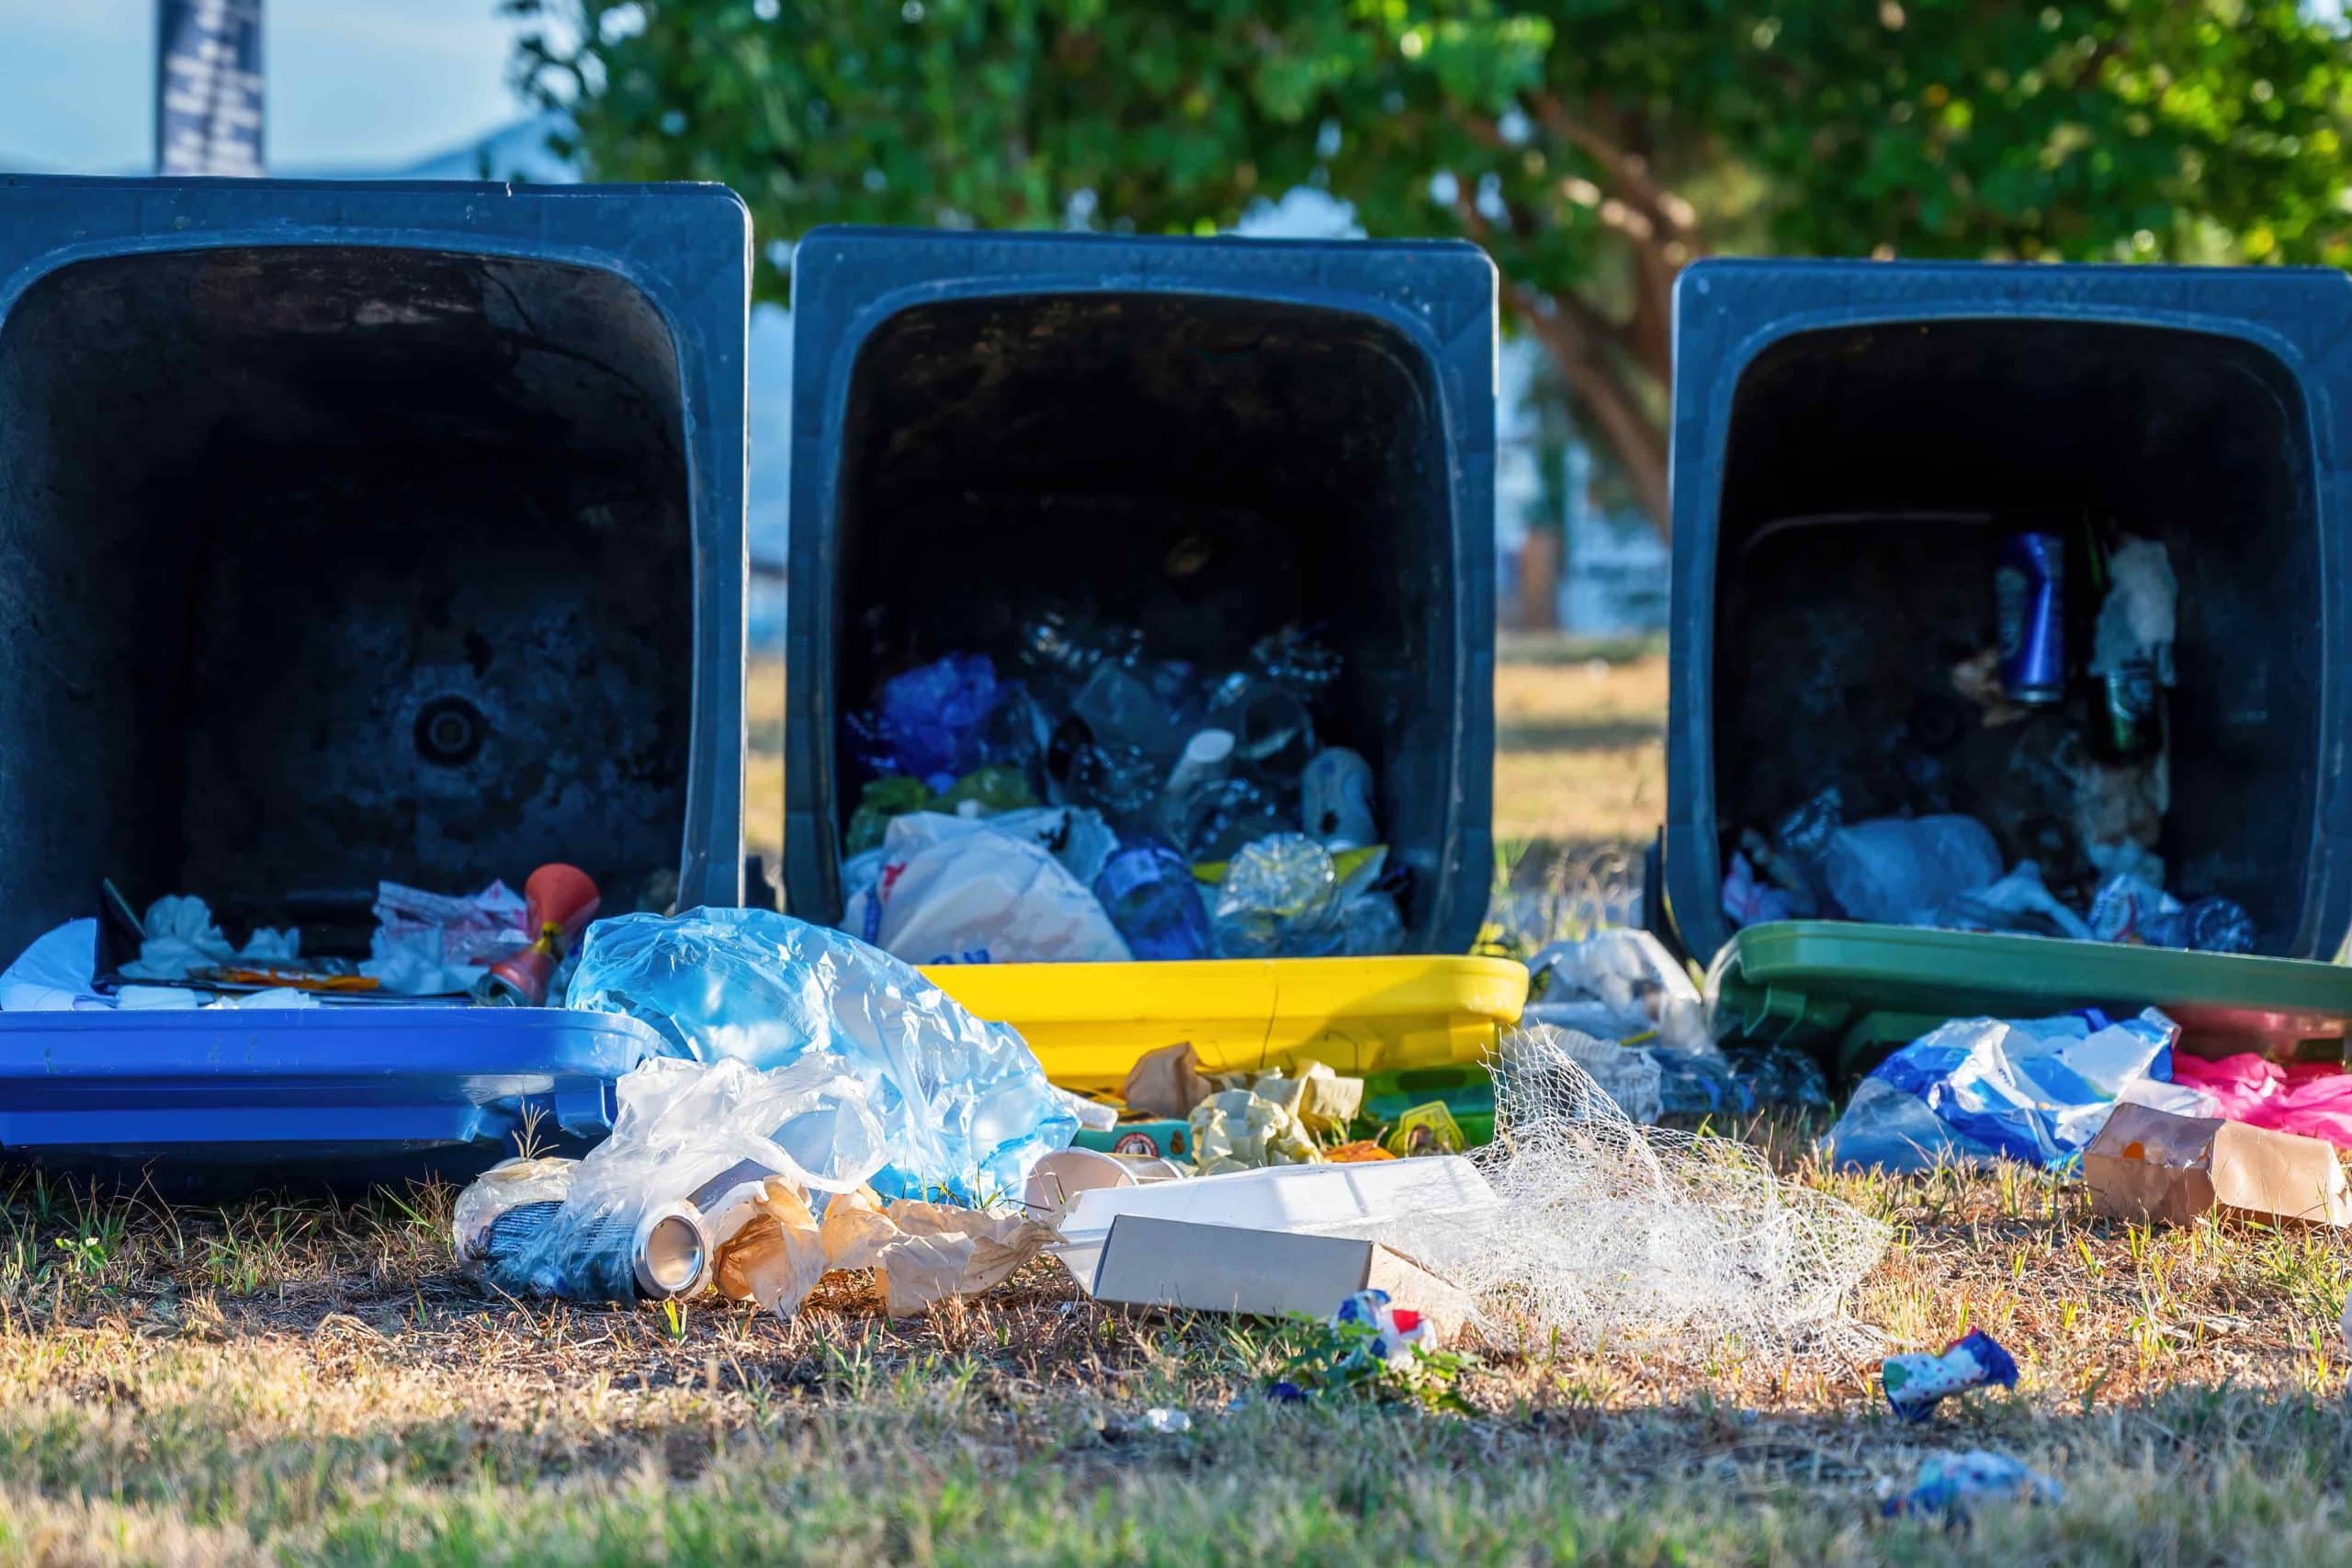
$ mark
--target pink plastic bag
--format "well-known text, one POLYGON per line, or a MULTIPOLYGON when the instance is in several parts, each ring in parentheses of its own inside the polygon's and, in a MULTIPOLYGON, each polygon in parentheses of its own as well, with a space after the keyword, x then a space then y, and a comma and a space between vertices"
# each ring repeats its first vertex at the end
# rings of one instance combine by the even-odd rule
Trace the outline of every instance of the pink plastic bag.
POLYGON ((2177 1052, 2173 1062, 2175 1082, 2200 1089, 2215 1097, 2225 1118, 2255 1126, 2323 1139, 2339 1147, 2352 1148, 2352 1076, 2334 1067, 2302 1062, 2282 1066, 2253 1054, 2239 1054, 2212 1062, 2177 1052))

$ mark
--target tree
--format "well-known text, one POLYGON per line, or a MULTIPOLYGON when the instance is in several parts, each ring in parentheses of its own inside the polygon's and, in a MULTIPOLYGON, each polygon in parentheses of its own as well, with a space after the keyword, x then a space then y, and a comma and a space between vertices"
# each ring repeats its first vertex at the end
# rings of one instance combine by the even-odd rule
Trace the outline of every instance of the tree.
MULTIPOLYGON (((577 152, 599 177, 718 179, 742 194, 770 241, 829 220, 1208 231, 1300 184, 1347 200, 1373 234, 1466 234, 1494 255, 1510 319, 1550 351, 1584 423, 1621 465, 1642 504, 1664 527, 1672 284, 1683 266, 1709 252, 2035 259, 2352 260, 2346 163, 2352 78, 2344 28, 2295 0, 508 0, 509 11, 544 22, 521 40, 518 77, 573 117, 577 152)), ((786 280, 771 256, 759 287, 780 298, 786 280)))

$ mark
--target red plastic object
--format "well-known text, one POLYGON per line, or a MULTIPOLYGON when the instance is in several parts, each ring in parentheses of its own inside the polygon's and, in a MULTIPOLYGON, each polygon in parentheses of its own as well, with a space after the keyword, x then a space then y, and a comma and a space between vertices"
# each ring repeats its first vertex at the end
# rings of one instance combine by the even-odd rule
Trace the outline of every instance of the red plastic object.
POLYGON ((492 965, 475 989, 478 999, 490 1004, 542 1006, 555 968, 600 906, 601 894, 592 877, 575 866, 555 862, 536 869, 526 882, 526 922, 539 934, 531 945, 492 965))

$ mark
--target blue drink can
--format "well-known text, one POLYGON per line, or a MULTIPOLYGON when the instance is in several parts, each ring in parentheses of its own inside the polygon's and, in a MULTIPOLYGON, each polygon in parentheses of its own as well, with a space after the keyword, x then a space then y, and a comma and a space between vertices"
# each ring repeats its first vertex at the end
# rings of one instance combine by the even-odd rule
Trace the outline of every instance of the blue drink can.
POLYGON ((2006 536, 2001 543, 1995 581, 2002 684, 2010 701, 2024 706, 2043 706, 2057 704, 2064 697, 2066 671, 2064 640, 2064 541, 2057 534, 2020 531, 2006 536))

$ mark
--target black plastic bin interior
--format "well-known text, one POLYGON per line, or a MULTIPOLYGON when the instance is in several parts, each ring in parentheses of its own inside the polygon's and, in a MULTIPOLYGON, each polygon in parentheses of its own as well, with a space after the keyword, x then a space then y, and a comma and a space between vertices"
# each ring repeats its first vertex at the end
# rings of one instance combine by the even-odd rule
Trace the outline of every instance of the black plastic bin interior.
POLYGON ((2326 765, 2336 729, 2340 576, 2323 515, 2329 474, 2301 367, 2255 333, 2132 320, 2130 310, 2035 318, 2021 307, 2006 319, 1874 320, 1812 327, 1771 338, 1720 383, 1708 427, 1721 446, 1692 454, 1677 484, 1720 482, 1689 515, 1703 537, 1678 538, 1677 571, 1704 571, 1704 584, 1677 584, 1700 624, 1678 652, 1669 870, 1677 927, 1702 959, 1725 933, 1713 886, 1744 828, 1765 828, 1830 784, 1841 788, 1848 818, 1964 811, 1992 828, 2007 860, 2036 859, 2063 897, 2096 881, 2072 825, 2067 736, 2086 728, 2089 692, 2079 688, 2063 707, 1997 727, 1954 688, 1953 667, 1993 644, 1995 552, 2008 529, 2046 527, 2069 538, 2075 649, 2086 646, 2085 518, 2164 543, 2179 586, 2175 686, 2167 707, 2169 802, 2157 844, 2174 893, 2234 898, 2253 916, 2259 953, 2325 956, 2340 935, 2331 826, 2342 813, 2326 765))
POLYGON ((566 858, 597 876, 612 910, 675 897, 687 807, 695 589, 680 373, 673 335, 647 297, 615 273, 573 265, 398 248, 241 246, 106 256, 57 267, 23 292, 0 322, 0 536, 12 605, 0 647, 0 947, 11 952, 54 921, 93 910, 100 874, 139 897, 180 890, 204 895, 234 936, 249 922, 317 919, 321 898, 364 909, 379 877, 454 892, 566 858))
MULTIPOLYGON (((1358 749, 1374 767, 1383 837, 1413 876, 1405 911, 1412 945, 1430 952, 1466 948, 1484 909, 1491 738, 1491 584, 1473 581, 1464 558, 1485 563, 1492 398, 1465 409, 1460 344, 1442 344, 1340 288, 1300 298, 1301 246, 1078 241, 1075 262, 1049 241, 989 254, 985 290, 937 289, 863 320, 837 378, 811 344, 848 327, 827 314, 826 265, 803 247, 796 272, 796 357, 800 396, 825 399, 823 475, 796 473, 788 874, 792 908, 808 918, 838 918, 840 836, 863 784, 837 728, 895 673, 953 651, 980 650, 1014 675, 1022 626, 1047 609, 1143 629, 1151 651, 1213 670, 1241 667, 1253 642, 1289 625, 1317 629, 1341 656, 1344 670, 1318 719, 1318 739, 1358 749), (1080 268, 1086 286, 1011 288, 1028 265, 1080 268), (1118 288, 1123 256, 1144 245, 1156 256, 1148 287, 1118 288)), ((1491 367, 1491 276, 1483 258, 1460 247, 1395 247, 1383 257, 1391 275, 1474 289, 1467 307, 1491 367)), ((967 262, 971 238, 865 233, 841 238, 967 262)))

